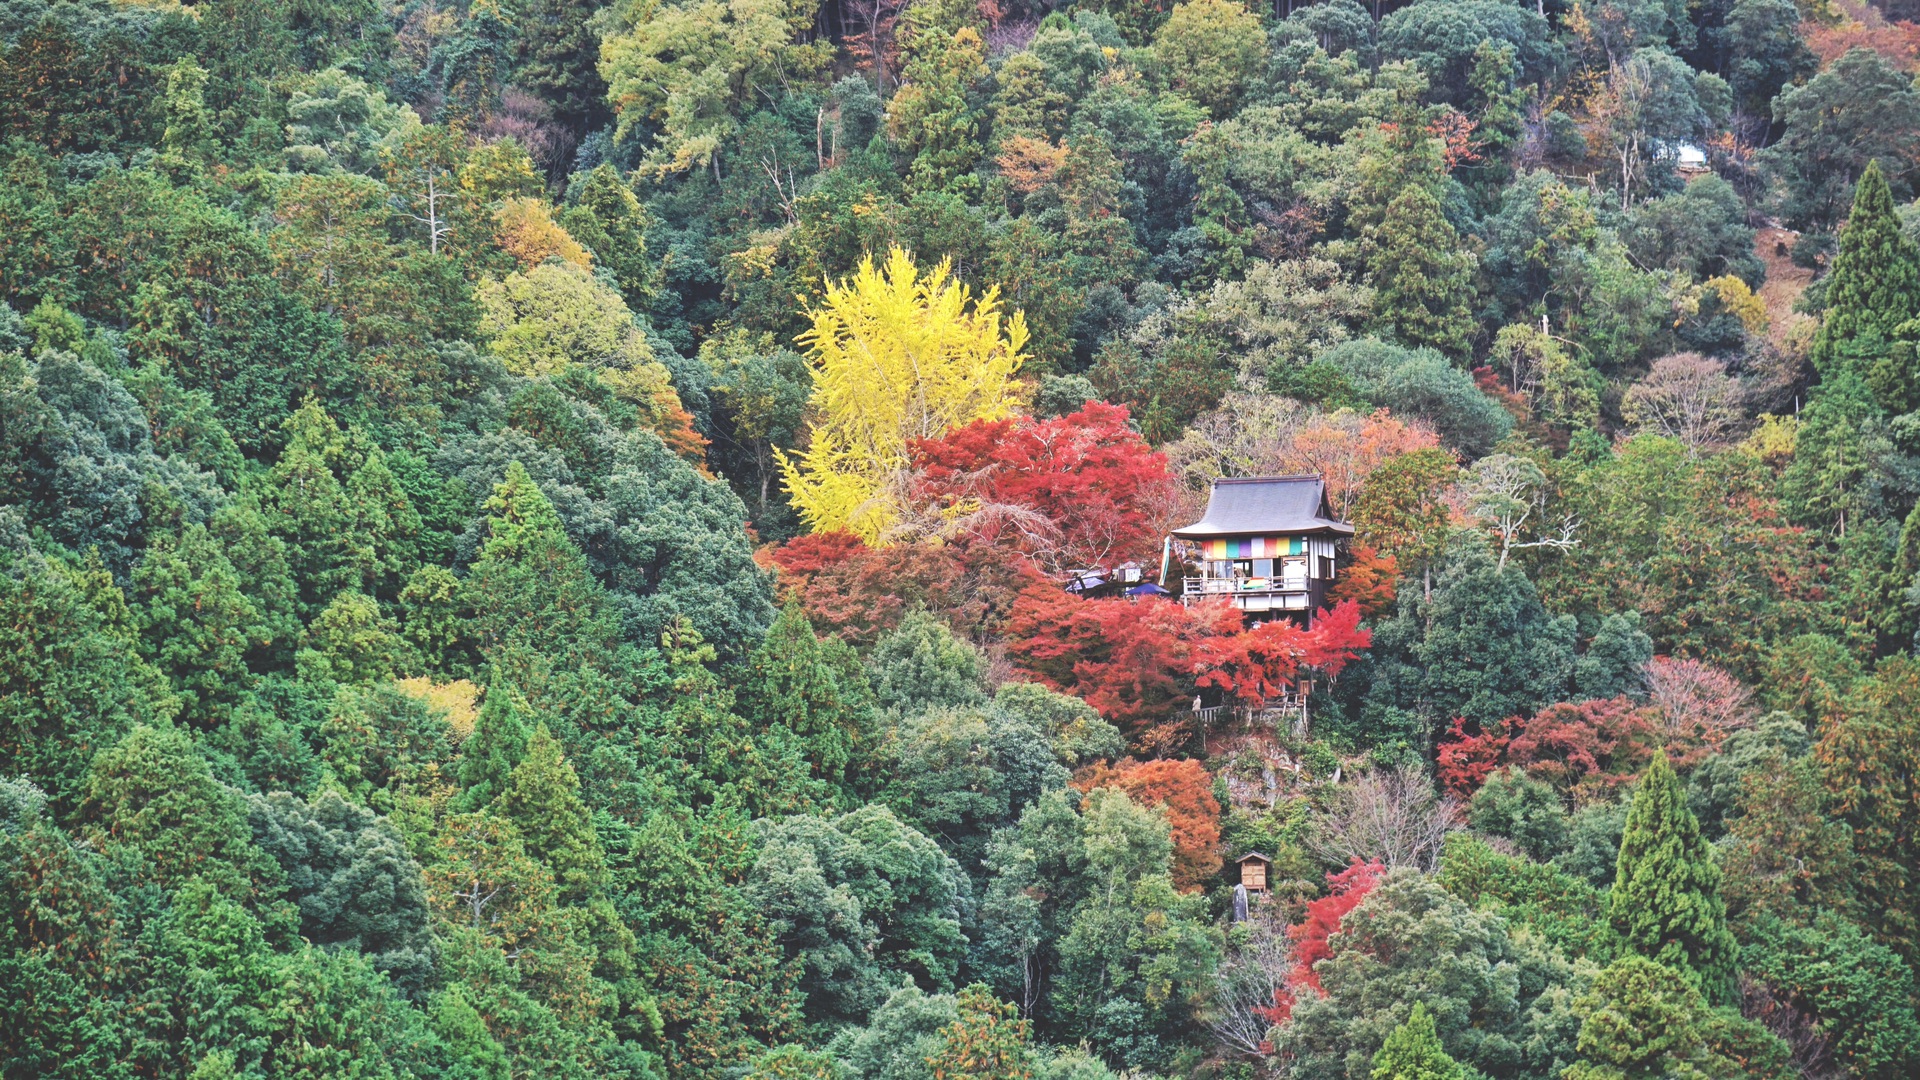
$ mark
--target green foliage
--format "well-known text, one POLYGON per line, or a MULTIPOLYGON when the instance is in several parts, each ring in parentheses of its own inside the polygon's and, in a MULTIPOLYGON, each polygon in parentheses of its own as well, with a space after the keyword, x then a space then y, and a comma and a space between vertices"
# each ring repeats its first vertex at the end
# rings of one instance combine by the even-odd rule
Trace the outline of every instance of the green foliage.
POLYGON ((1853 187, 1870 163, 1877 163, 1903 196, 1909 188, 1910 170, 1896 149, 1920 127, 1920 95, 1880 54, 1855 46, 1805 84, 1784 88, 1772 105, 1773 119, 1784 126, 1784 134, 1759 158, 1764 169, 1780 183, 1782 216, 1795 227, 1829 228, 1838 222, 1853 196, 1853 187))
POLYGON ((1827 282, 1825 296, 1827 309, 1811 349, 1810 360, 1823 375, 1835 376, 1845 369, 1870 382, 1889 413, 1906 412, 1920 402, 1908 376, 1891 366, 1894 359, 1875 356, 1876 351, 1890 349, 1897 338, 1900 325, 1920 312, 1920 253, 1902 233, 1885 177, 1877 163, 1869 162, 1856 188, 1853 202, 1827 282))
POLYGON ((489 689, 471 733, 462 744, 457 776, 462 789, 458 802, 462 809, 470 811, 483 809, 506 791, 513 771, 526 755, 528 736, 524 722, 507 689, 489 689))
POLYGON ((550 872, 559 902, 579 903, 591 898, 603 888, 606 873, 603 853, 586 806, 581 802, 578 777, 544 724, 538 726, 527 741, 524 757, 515 765, 492 809, 514 825, 521 839, 550 872))
POLYGON ((179 709, 165 678, 142 659, 131 631, 103 602, 116 600, 123 617, 126 607, 107 580, 94 603, 74 579, 39 558, 17 556, 0 579, 0 714, 5 717, 0 752, 15 774, 39 783, 62 811, 72 810, 81 793, 93 754, 115 744, 138 723, 169 720, 179 709))
POLYGON ((1719 894, 1721 874, 1709 844, 1700 835, 1698 822, 1686 804, 1684 790, 1662 752, 1656 755, 1634 794, 1620 848, 1614 887, 1609 897, 1608 918, 1625 947, 1691 976, 1710 1000, 1723 1004, 1732 1000, 1737 947, 1726 924, 1725 905, 1719 894))
POLYGON ((1476 261, 1442 213, 1439 201, 1423 187, 1410 186, 1389 203, 1380 222, 1363 230, 1361 248, 1375 294, 1376 314, 1380 327, 1410 347, 1430 347, 1452 356, 1465 355, 1474 328, 1470 310, 1476 261))
POLYGON ((1476 911, 1416 871, 1392 872, 1342 921, 1340 933, 1331 939, 1332 957, 1315 965, 1325 996, 1305 994, 1295 1003, 1291 1022, 1275 1030, 1275 1049, 1292 1057, 1299 1075, 1310 1077, 1368 1076, 1376 1056, 1408 1019, 1417 1001, 1431 1013, 1445 1053, 1460 1063, 1486 1072, 1517 1066, 1546 1073, 1563 1054, 1549 1001, 1537 999, 1543 990, 1574 981, 1574 972, 1558 953, 1523 953, 1508 936, 1501 918, 1476 911))
MULTIPOLYGON (((1914 1071, 1913 635, 1919 620, 1919 262, 1903 234, 1920 112, 1892 27, 1842 25, 1781 0, 1583 4, 1106 0, 1071 11, 942 0, 838 6, 800 0, 498 0, 392 6, 370 0, 26 0, 0 5, 0 1023, 0 1078, 245 1078, 1076 1080, 1282 1071, 1294 1079, 1902 1076, 1914 1071), (1133 719, 1143 753, 1087 702, 1005 678, 1007 635, 1026 604, 1078 605, 1030 565, 1064 523, 886 468, 860 471, 912 529, 867 550, 802 531, 778 458, 836 453, 795 341, 835 281, 895 247, 1023 318, 1029 369, 998 402, 1008 416, 1057 417, 1104 398, 1189 478, 1199 453, 1233 474, 1321 472, 1357 533, 1332 595, 1357 597, 1372 641, 1357 669, 1313 681, 1311 739, 1190 726, 1177 692, 1133 719), (1311 975, 1293 969, 1283 918, 1316 893, 1313 850, 1352 815, 1315 784, 1439 746, 1467 805, 1432 875, 1392 873, 1344 921, 1311 975), (1653 655, 1731 675, 1705 732, 1645 672, 1653 655), (1712 436, 1635 434, 1686 371, 1703 377, 1712 436), (1270 893, 1233 923, 1214 863, 1253 848, 1275 855, 1270 893), (1797 231, 1809 289, 1754 244, 1760 211, 1797 231), (1663 742, 1688 781, 1653 767, 1631 807, 1603 800, 1663 742), (1744 1010, 1794 1037, 1794 1050, 1724 1007, 1734 965, 1737 934, 1744 1010), (1440 445, 1325 442, 1345 422, 1440 445), (1763 327, 1760 294, 1820 320, 1763 327), (1514 737, 1527 770, 1481 772, 1514 737), (1675 168, 1686 146, 1708 151, 1710 174, 1675 168)), ((1174 484, 1126 512, 1178 525, 1204 495, 1174 484)))
POLYGON ((1435 1031, 1433 1018, 1424 1005, 1416 1002, 1406 1022, 1389 1035, 1373 1059, 1372 1080, 1452 1080, 1465 1075, 1459 1064, 1447 1055, 1435 1031))
POLYGON ((958 866, 927 838, 901 822, 883 807, 869 806, 834 819, 794 817, 760 823, 760 849, 744 893, 765 914, 777 938, 802 969, 798 986, 806 998, 806 1016, 817 1024, 843 1023, 867 1016, 905 976, 926 990, 951 990, 964 943, 959 916, 968 888, 958 866))
POLYGON ((1776 1000, 1804 1010, 1831 1043, 1834 1057, 1852 1075, 1870 1079, 1910 1074, 1920 1050, 1920 1025, 1912 1009, 1913 975, 1908 965, 1888 948, 1871 940, 1858 926, 1831 912, 1822 914, 1812 926, 1794 927, 1770 920, 1756 924, 1752 942, 1742 947, 1741 967, 1766 986, 1776 1000))
POLYGON ((255 844, 278 863, 286 881, 286 897, 300 909, 300 935, 315 945, 356 950, 410 994, 425 993, 432 974, 432 949, 426 897, 418 865, 408 853, 401 836, 389 822, 329 791, 306 803, 285 792, 249 796, 247 812, 255 844))
POLYGON ((1490 777, 1474 795, 1468 811, 1468 820, 1474 829, 1512 841, 1530 858, 1537 862, 1548 862, 1565 848, 1568 842, 1567 819, 1558 791, 1513 766, 1490 777))
POLYGON ((867 662, 876 703, 903 715, 937 707, 965 706, 980 703, 985 696, 981 685, 983 661, 976 649, 958 637, 935 615, 923 610, 909 613, 894 630, 885 635, 875 646, 867 662))
POLYGON ((1430 597, 1415 589, 1402 592, 1397 613, 1375 630, 1376 676, 1368 707, 1382 715, 1395 708, 1423 718, 1431 731, 1441 729, 1457 715, 1487 726, 1515 715, 1527 715, 1564 696, 1575 662, 1575 626, 1571 616, 1550 617, 1531 582, 1513 566, 1501 571, 1479 535, 1456 534, 1434 573, 1430 597))
POLYGON ((1581 1020, 1578 1045, 1582 1059, 1565 1073, 1569 1080, 1622 1080, 1680 1075, 1773 1075, 1786 1064, 1786 1046, 1755 1023, 1712 1011, 1687 973, 1629 954, 1595 976, 1591 988, 1574 1003, 1581 1020))
POLYGON ((113 745, 103 748, 90 765, 81 813, 108 854, 139 880, 170 889, 196 879, 228 896, 245 896, 251 888, 250 878, 260 871, 260 852, 252 845, 241 795, 215 780, 205 760, 182 729, 141 724, 113 745))
POLYGON ((1915 724, 1915 701, 1920 692, 1920 666, 1909 658, 1895 657, 1882 662, 1871 677, 1859 684, 1834 716, 1823 725, 1815 753, 1831 799, 1830 811, 1852 830, 1854 848, 1860 858, 1852 874, 1862 917, 1881 939, 1896 947, 1912 964, 1918 937, 1913 896, 1920 859, 1913 823, 1920 810, 1920 801, 1914 798, 1914 762, 1920 759, 1920 725, 1915 724))
POLYGON ((1459 832, 1447 838, 1436 880, 1451 893, 1481 910, 1502 916, 1512 925, 1532 927, 1550 944, 1571 956, 1602 960, 1615 949, 1602 916, 1606 896, 1595 887, 1552 866, 1539 864, 1494 851, 1483 839, 1459 832))

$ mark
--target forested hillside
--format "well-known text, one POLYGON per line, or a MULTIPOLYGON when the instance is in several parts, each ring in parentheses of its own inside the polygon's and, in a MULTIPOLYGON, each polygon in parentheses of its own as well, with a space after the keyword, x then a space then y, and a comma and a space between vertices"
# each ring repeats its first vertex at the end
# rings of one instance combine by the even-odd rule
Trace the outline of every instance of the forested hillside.
POLYGON ((1061 0, 0 0, 0 1078, 641 1080, 1897 1080, 1920 1073, 1920 28, 1915 0, 1061 0), (1244 523, 1289 499, 1288 526, 1244 523))

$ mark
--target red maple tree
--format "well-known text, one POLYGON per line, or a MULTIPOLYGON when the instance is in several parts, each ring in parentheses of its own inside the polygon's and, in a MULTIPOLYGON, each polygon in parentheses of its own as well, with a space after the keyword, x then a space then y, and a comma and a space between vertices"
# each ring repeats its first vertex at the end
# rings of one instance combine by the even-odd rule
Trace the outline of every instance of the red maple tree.
POLYGON ((1162 529, 1148 508, 1167 504, 1173 480, 1166 463, 1129 424, 1127 408, 1094 401, 1074 413, 1043 421, 1027 417, 975 422, 936 439, 918 441, 912 446, 910 501, 963 523, 968 540, 1010 547, 1028 556, 1045 572, 1107 565, 1126 558, 1149 559, 1158 550, 1162 529))
POLYGON ((1360 605, 1350 600, 1318 613, 1307 628, 1287 619, 1269 621, 1230 637, 1207 641, 1198 660, 1196 686, 1221 690, 1233 700, 1252 706, 1297 690, 1304 674, 1312 670, 1332 679, 1371 642, 1370 632, 1360 627, 1360 605))
POLYGON ((1302 922, 1289 928, 1289 935, 1294 942, 1294 965, 1283 988, 1276 991, 1273 1006, 1264 1012, 1274 1025, 1287 1022, 1303 988, 1319 996, 1326 996, 1314 965, 1334 955, 1330 938, 1340 931, 1342 920, 1371 892, 1386 869, 1378 860, 1363 863, 1356 860, 1347 869, 1326 875, 1330 895, 1307 904, 1302 922))
POLYGON ((1708 745, 1694 732, 1667 732, 1657 722, 1653 711, 1625 696, 1611 699, 1556 703, 1528 718, 1512 717, 1479 731, 1470 731, 1464 721, 1457 718, 1437 751, 1439 777, 1445 787, 1460 798, 1469 798, 1493 772, 1513 764, 1579 802, 1602 798, 1637 781, 1657 749, 1664 748, 1678 769, 1695 764, 1708 752, 1708 745))

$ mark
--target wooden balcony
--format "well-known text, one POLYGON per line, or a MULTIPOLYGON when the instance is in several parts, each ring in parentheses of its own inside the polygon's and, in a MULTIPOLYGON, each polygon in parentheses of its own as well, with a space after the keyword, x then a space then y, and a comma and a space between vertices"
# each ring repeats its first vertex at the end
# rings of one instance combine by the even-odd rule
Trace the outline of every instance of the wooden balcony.
POLYGON ((1186 603, 1215 598, 1225 598, 1245 612, 1309 612, 1324 605, 1325 582, 1313 579, 1254 578, 1248 579, 1235 579, 1200 577, 1182 578, 1181 599, 1186 603))

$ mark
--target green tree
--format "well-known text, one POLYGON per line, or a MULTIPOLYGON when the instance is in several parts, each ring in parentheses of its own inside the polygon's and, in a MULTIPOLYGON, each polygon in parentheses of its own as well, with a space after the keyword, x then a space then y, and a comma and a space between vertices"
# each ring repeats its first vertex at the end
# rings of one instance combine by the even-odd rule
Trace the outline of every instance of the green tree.
POLYGON ((645 233, 654 223, 649 211, 641 204, 630 186, 611 165, 601 164, 573 183, 568 192, 569 201, 558 219, 569 234, 592 252, 597 265, 612 271, 622 298, 634 311, 643 311, 658 288, 658 269, 648 255, 645 233))
POLYGON ((204 525, 190 525, 177 534, 156 537, 132 575, 133 601, 144 654, 170 681, 183 700, 189 719, 206 726, 218 720, 246 689, 250 677, 244 658, 263 632, 259 610, 242 592, 241 579, 218 541, 204 525))
POLYGON ((579 778, 544 724, 538 725, 527 742, 525 755, 513 769, 493 809, 512 822, 529 849, 550 871, 557 891, 556 898, 563 903, 580 903, 592 898, 605 887, 605 859, 588 810, 580 797, 579 778))
POLYGON ((743 895, 763 911, 788 954, 799 963, 807 1017, 817 1023, 837 1024, 867 1016, 904 977, 928 990, 950 990, 966 943, 961 931, 960 906, 968 888, 959 867, 932 841, 899 820, 884 806, 870 805, 836 818, 789 817, 759 823, 761 845, 743 895))
POLYGON ((1711 1001, 1730 1002, 1735 994, 1733 980, 1738 948, 1726 924, 1725 905, 1720 896, 1721 871, 1692 811, 1687 807, 1685 791, 1663 752, 1658 752, 1635 791, 1619 853, 1613 891, 1609 899, 1608 919, 1624 945, 1651 959, 1692 974, 1711 1001))
POLYGON ((740 687, 739 704, 743 715, 764 728, 781 727, 801 742, 803 755, 820 779, 842 786, 852 779, 849 771, 861 755, 871 753, 875 731, 872 697, 866 674, 853 650, 837 637, 817 638, 801 607, 789 604, 775 620, 765 639, 747 661, 747 674, 740 687))
POLYGON ((1014 1004, 997 1000, 985 986, 974 983, 957 994, 957 1018, 941 1032, 941 1045, 926 1061, 936 1080, 1033 1080, 1029 1044, 1030 1021, 1020 1018, 1014 1004))
POLYGON ((1555 1075, 1562 1059, 1571 1059, 1570 1038, 1555 1030, 1565 1024, 1564 1006, 1554 1004, 1574 975, 1568 961, 1554 953, 1522 952, 1523 942, 1509 937, 1502 917, 1477 911, 1416 870, 1393 871, 1341 920, 1340 933, 1330 939, 1333 955, 1314 966, 1325 996, 1305 990, 1295 1000, 1290 1022, 1273 1030, 1275 1051, 1292 1056, 1298 1076, 1320 1078, 1368 1076, 1377 1055, 1406 1020, 1415 1002, 1425 1003, 1446 1054, 1463 1065, 1483 1071, 1502 1066, 1535 1075, 1555 1075))
POLYGON ((1458 1080, 1465 1075, 1460 1065, 1447 1055, 1435 1030, 1433 1018, 1423 1003, 1416 1003, 1406 1021, 1389 1035, 1374 1057, 1371 1075, 1372 1080, 1458 1080))
POLYGON ((137 879, 172 889, 198 877, 227 895, 245 896, 261 855, 252 843, 240 795, 215 779, 204 757, 181 728, 142 725, 135 727, 116 744, 102 750, 91 765, 82 813, 99 843, 137 879))
MULTIPOLYGON (((123 621, 102 610, 104 603, 92 603, 73 578, 34 556, 16 556, 0 576, 0 756, 13 772, 41 786, 61 814, 70 812, 82 793, 89 764, 96 753, 115 744, 138 723, 169 721, 179 708, 165 677, 142 658, 138 642, 123 621)), ((118 594, 108 581, 100 594, 102 602, 118 594)))
POLYGON ((485 808, 506 791, 513 771, 526 756, 528 736, 525 724, 506 686, 497 684, 489 689, 472 731, 462 745, 457 775, 462 790, 457 804, 465 811, 475 811, 485 808))
POLYGON ((1259 17, 1235 0, 1192 0, 1174 7, 1154 35, 1154 51, 1168 69, 1174 86, 1221 120, 1232 114, 1263 55, 1266 44, 1259 17))
POLYGON ((302 677, 354 684, 371 683, 410 673, 419 661, 395 620, 383 612, 377 600, 350 590, 339 593, 316 617, 303 636, 295 662, 302 677))
POLYGON ((166 87, 161 107, 165 123, 161 138, 161 160, 171 169, 189 170, 197 168, 211 149, 212 123, 205 102, 205 89, 210 74, 191 56, 182 56, 166 73, 166 87))
POLYGON ((1858 861, 1853 875, 1861 916, 1878 937, 1897 948, 1912 964, 1920 952, 1920 842, 1920 720, 1920 664, 1905 656, 1884 659, 1871 677, 1856 686, 1835 713, 1822 721, 1815 753, 1831 797, 1831 812, 1851 828, 1858 861))
POLYGON ((1859 926, 1831 912, 1823 912, 1811 926, 1791 926, 1772 920, 1762 920, 1741 955, 1743 971, 1767 986, 1776 999, 1791 1001, 1810 1014, 1850 1075, 1869 1080, 1890 1080, 1909 1075, 1920 1062, 1920 1027, 1910 1002, 1914 989, 1913 971, 1896 953, 1870 938, 1859 926))
POLYGON ((1653 1080, 1672 1076, 1775 1075, 1786 1065, 1787 1049, 1781 1041, 1756 1023, 1708 1008, 1695 982, 1684 972, 1633 954, 1616 961, 1594 978, 1591 987, 1574 1002, 1574 1011, 1580 1020, 1578 1047, 1582 1059, 1564 1073, 1566 1080, 1653 1080))
POLYGON ((578 549, 570 542, 551 504, 519 463, 513 462, 485 505, 484 537, 480 553, 462 587, 462 600, 474 617, 473 632, 484 653, 515 644, 562 656, 585 657, 609 646, 618 634, 602 587, 595 581, 578 549))
POLYGON ((416 993, 425 991, 433 970, 429 913, 420 871, 395 826, 329 790, 306 802, 287 792, 248 796, 248 818, 255 844, 278 863, 287 883, 287 898, 299 908, 301 936, 315 945, 353 948, 404 989, 416 993))
POLYGON ((921 610, 909 613, 894 630, 882 637, 868 657, 867 664, 875 699, 880 706, 905 716, 936 706, 966 706, 984 701, 982 678, 983 660, 977 649, 955 635, 936 615, 921 610))
POLYGON ((1874 381, 1877 394, 1894 414, 1920 404, 1911 371, 1879 373, 1883 358, 1872 353, 1892 346, 1901 324, 1920 313, 1920 250, 1904 235, 1891 192, 1878 162, 1869 161, 1855 189, 1852 209, 1841 232, 1839 249, 1827 278, 1826 311, 1811 348, 1810 359, 1823 375, 1837 374, 1843 365, 1874 381))
POLYGON ((1874 51, 1855 46, 1804 84, 1784 88, 1772 104, 1773 119, 1785 127, 1782 136, 1758 156, 1763 173, 1780 185, 1780 207, 1788 224, 1801 229, 1828 229, 1839 220, 1853 196, 1854 185, 1870 163, 1879 163, 1897 197, 1905 198, 1910 189, 1912 165, 1904 150, 1920 127, 1920 94, 1905 76, 1874 51))
POLYGON ((1468 820, 1474 829, 1510 840, 1535 862, 1547 862, 1564 849, 1569 840, 1567 817, 1558 792, 1545 782, 1531 777, 1517 766, 1492 774, 1473 796, 1468 811, 1468 820))
POLYGON ((1388 204, 1383 219, 1363 232, 1360 251, 1368 270, 1368 281, 1375 290, 1376 324, 1410 346, 1431 346, 1451 356, 1465 356, 1475 327, 1471 307, 1476 260, 1442 213, 1439 201, 1422 186, 1409 186, 1388 204))
POLYGON ((1513 715, 1527 715, 1565 696, 1575 661, 1575 626, 1572 616, 1550 616, 1532 583, 1513 566, 1502 572, 1480 535, 1455 534, 1434 574, 1430 595, 1411 589, 1400 592, 1398 612, 1375 630, 1374 645, 1378 666, 1368 705, 1384 722, 1388 708, 1424 717, 1432 731, 1459 715, 1479 724, 1493 724, 1513 715))

